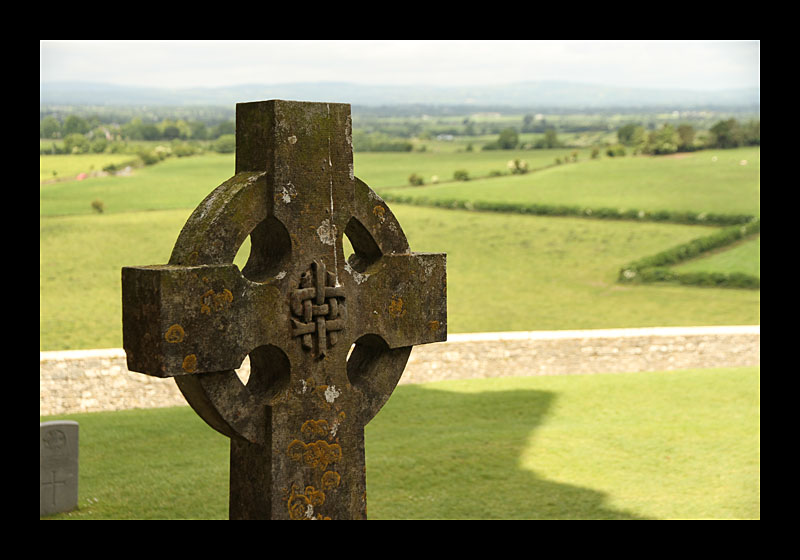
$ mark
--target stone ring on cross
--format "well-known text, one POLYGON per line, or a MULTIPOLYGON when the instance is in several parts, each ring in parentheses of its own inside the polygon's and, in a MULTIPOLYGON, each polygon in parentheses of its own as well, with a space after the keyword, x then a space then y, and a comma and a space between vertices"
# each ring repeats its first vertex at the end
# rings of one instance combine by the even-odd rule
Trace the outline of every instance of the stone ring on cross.
POLYGON ((413 345, 446 340, 446 255, 412 252, 398 221, 383 200, 353 173, 351 106, 346 104, 273 101, 236 104, 236 174, 210 193, 192 213, 178 237, 168 264, 122 268, 123 342, 130 370, 160 377, 173 377, 192 408, 213 428, 231 439, 229 517, 233 519, 366 519, 364 428, 389 398, 401 376, 413 345), (252 244, 249 258, 241 271, 232 262, 248 235, 252 244), (250 356, 251 377, 244 385, 234 371, 250 356), (345 260, 343 236, 349 240, 355 253, 345 260))

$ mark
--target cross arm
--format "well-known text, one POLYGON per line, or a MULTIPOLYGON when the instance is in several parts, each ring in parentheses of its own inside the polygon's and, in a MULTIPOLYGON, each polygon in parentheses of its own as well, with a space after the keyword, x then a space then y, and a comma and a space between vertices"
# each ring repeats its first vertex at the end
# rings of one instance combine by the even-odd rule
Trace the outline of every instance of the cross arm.
POLYGON ((122 268, 123 344, 126 351, 129 369, 157 377, 169 377, 234 369, 238 368, 246 355, 265 340, 280 339, 275 327, 262 319, 262 314, 253 313, 252 308, 261 309, 265 316, 284 306, 278 289, 267 284, 254 284, 244 279, 236 266, 231 264, 190 266, 163 265, 122 268))
MULTIPOLYGON (((409 253, 404 254, 383 255, 377 263, 371 267, 369 275, 360 275, 361 283, 357 292, 359 315, 350 319, 357 338, 365 334, 376 334, 383 338, 391 349, 446 340, 447 326, 446 286, 446 253, 409 253)), ((348 305, 348 314, 352 307, 348 305)))

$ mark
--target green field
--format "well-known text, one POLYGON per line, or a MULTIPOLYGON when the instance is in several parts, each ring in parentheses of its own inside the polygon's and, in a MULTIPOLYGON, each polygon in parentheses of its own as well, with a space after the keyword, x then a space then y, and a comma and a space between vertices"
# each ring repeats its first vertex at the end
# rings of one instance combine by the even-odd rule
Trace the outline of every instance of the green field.
POLYGON ((685 272, 712 271, 729 273, 734 272, 742 272, 760 277, 760 235, 753 239, 743 241, 719 251, 714 251, 709 254, 676 266, 677 271, 685 272))
POLYGON ((626 209, 687 211, 732 214, 760 214, 760 148, 742 148, 734 150, 711 150, 666 157, 645 156, 597 159, 551 167, 534 173, 505 177, 418 187, 383 189, 383 193, 431 199, 448 199, 565 205, 577 205, 596 208, 603 207, 626 209))
MULTIPOLYGON (((373 519, 760 519, 760 372, 758 367, 661 372, 485 379, 398 386, 385 407, 366 428, 368 516, 373 519)), ((57 519, 227 519, 229 440, 208 427, 189 407, 58 416, 80 422, 79 510, 52 516, 57 519)))
MULTIPOLYGON (((414 250, 448 253, 448 331, 465 332, 761 323, 759 290, 704 288, 666 284, 621 285, 616 282, 620 266, 715 231, 712 227, 468 212, 392 204, 414 250)), ((185 219, 208 192, 233 174, 233 155, 208 155, 171 159, 135 171, 131 177, 106 177, 40 185, 40 350, 121 347, 120 271, 123 266, 165 263, 185 219), (106 212, 97 215, 90 203, 101 200, 106 212)), ((622 203, 654 210, 687 208, 722 213, 736 212, 759 213, 759 150, 741 149, 715 152, 696 152, 685 158, 616 158, 588 159, 524 175, 403 189, 426 194, 441 192, 535 200, 534 193, 563 204, 622 203), (638 189, 626 184, 636 178, 638 189)), ((446 174, 461 168, 475 176, 503 166, 513 153, 497 152, 454 152, 436 157, 433 153, 355 154, 355 172, 380 193, 405 182, 410 172, 446 174)), ((711 258, 701 266, 758 269, 753 252, 736 252, 727 265, 711 258)), ((534 165, 547 166, 562 150, 517 152, 534 165)), ((247 252, 236 262, 241 265, 247 252)))
POLYGON ((40 155, 40 182, 55 180, 73 179, 81 173, 89 173, 102 171, 106 166, 124 164, 138 158, 131 154, 101 154, 40 155))

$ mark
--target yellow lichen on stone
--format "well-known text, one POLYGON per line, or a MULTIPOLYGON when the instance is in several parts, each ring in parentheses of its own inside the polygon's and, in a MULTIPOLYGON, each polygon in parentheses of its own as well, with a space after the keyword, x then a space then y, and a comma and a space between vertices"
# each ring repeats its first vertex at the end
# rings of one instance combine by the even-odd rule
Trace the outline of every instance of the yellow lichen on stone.
POLYGON ((197 369, 197 358, 195 354, 188 354, 184 359, 182 365, 182 369, 187 373, 194 373, 197 369))
POLYGON ((219 311, 223 309, 233 301, 233 293, 228 289, 224 289, 219 293, 215 293, 214 289, 210 289, 201 296, 201 314, 206 314, 210 315, 212 310, 219 311))
POLYGON ((308 437, 317 436, 326 436, 328 433, 328 424, 326 420, 323 419, 319 420, 306 420, 301 427, 301 432, 308 437))
POLYGON ((322 488, 325 490, 330 490, 338 487, 341 481, 341 477, 339 473, 334 471, 326 471, 322 477, 322 488))
POLYGON ((315 515, 314 508, 322 506, 325 502, 325 493, 321 490, 316 490, 315 486, 307 485, 302 493, 298 493, 294 484, 293 485, 287 503, 289 518, 292 520, 306 520, 321 519, 330 520, 330 517, 318 513, 315 515))
POLYGON ((335 443, 331 444, 323 440, 318 440, 314 442, 306 444, 296 439, 291 442, 287 448, 287 455, 293 460, 300 462, 309 467, 325 470, 329 464, 339 461, 342 456, 342 450, 340 445, 335 443))
POLYGON ((389 314, 395 318, 399 318, 405 315, 406 311, 404 307, 403 299, 397 296, 393 296, 391 302, 389 306, 389 314))
POLYGON ((183 341, 185 333, 181 325, 177 324, 173 324, 165 333, 165 340, 170 343, 179 343, 183 341))
POLYGON ((306 447, 306 443, 296 439, 291 442, 287 448, 287 455, 292 459, 296 461, 302 461, 304 452, 306 447))

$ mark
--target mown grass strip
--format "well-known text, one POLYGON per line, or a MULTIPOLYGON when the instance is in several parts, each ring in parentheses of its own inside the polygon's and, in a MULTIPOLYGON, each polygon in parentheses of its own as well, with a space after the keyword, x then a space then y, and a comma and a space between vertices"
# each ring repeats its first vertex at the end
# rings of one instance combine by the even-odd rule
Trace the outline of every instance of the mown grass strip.
MULTIPOLYGON (((376 519, 760 519, 760 368, 729 368, 680 371, 481 379, 400 386, 366 430, 368 517, 376 519)), ((44 417, 39 420, 70 419, 80 423, 80 459, 79 510, 57 515, 55 519, 227 519, 229 440, 207 426, 188 406, 182 407, 44 417)))

